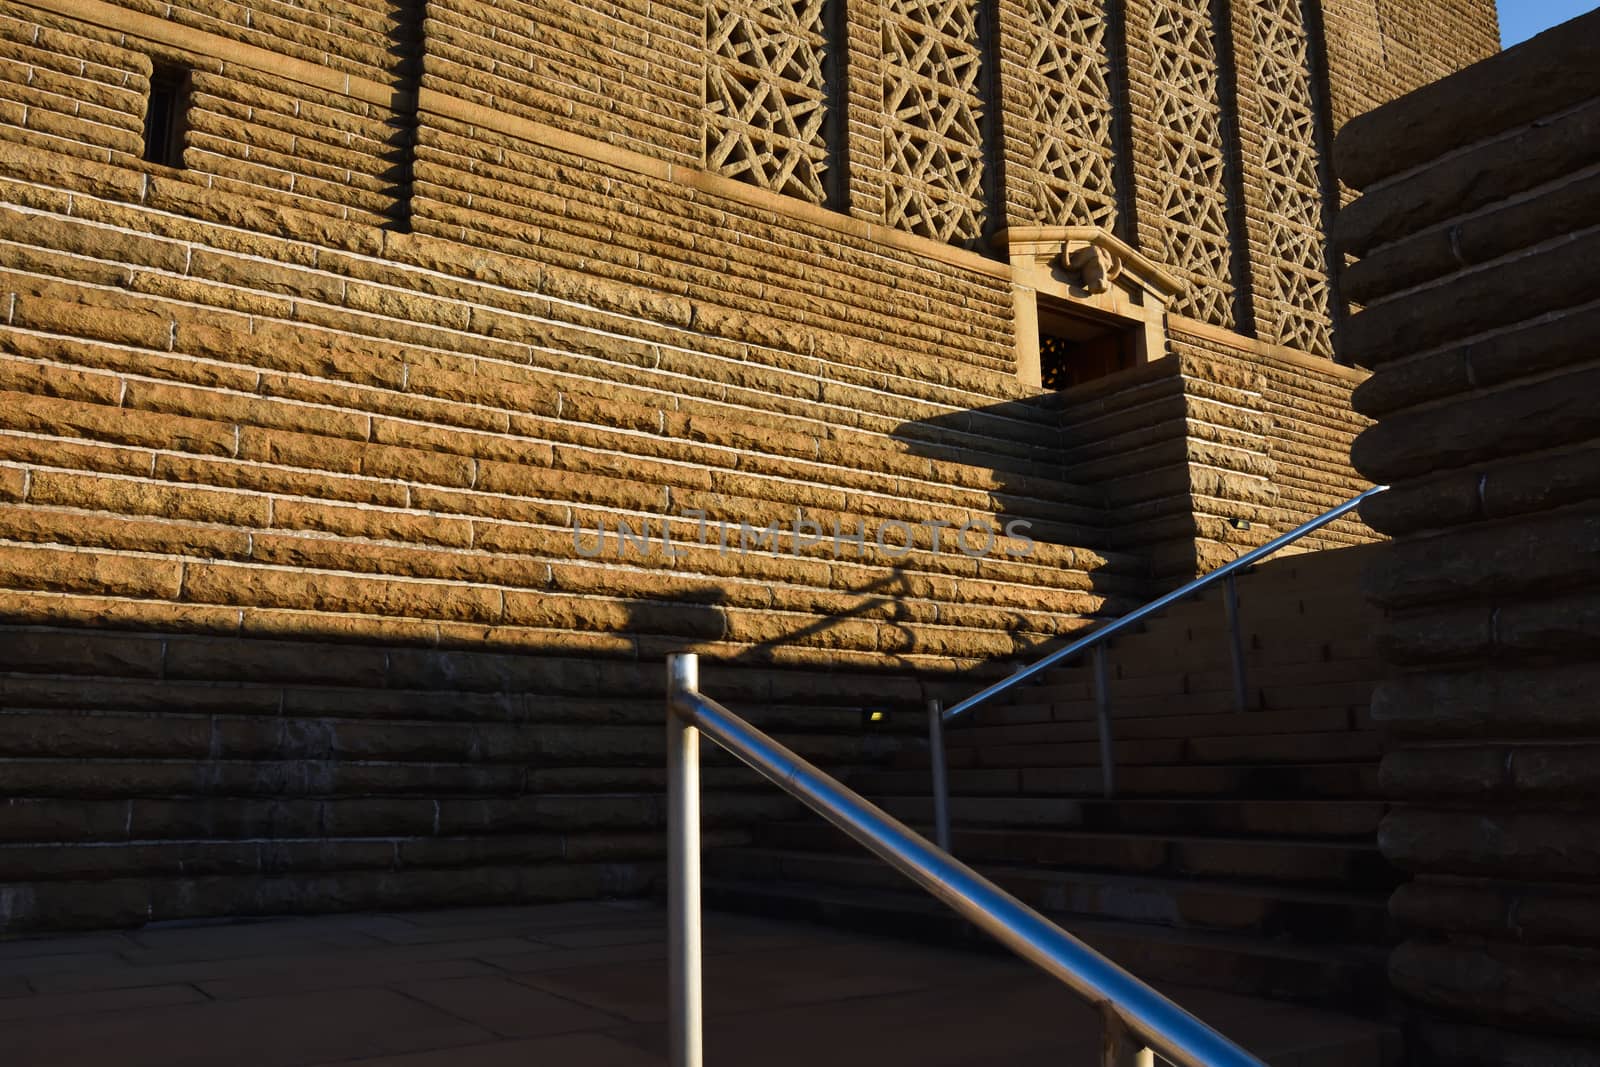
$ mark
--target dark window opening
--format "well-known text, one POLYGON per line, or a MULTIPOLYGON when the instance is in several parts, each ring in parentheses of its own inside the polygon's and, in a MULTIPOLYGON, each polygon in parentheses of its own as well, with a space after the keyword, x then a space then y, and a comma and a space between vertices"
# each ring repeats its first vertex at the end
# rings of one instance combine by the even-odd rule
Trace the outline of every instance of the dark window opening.
POLYGON ((190 73, 186 68, 157 66, 151 77, 144 132, 144 159, 149 162, 174 167, 181 167, 190 98, 190 73))
POLYGON ((1137 327, 1051 311, 1040 308, 1040 369, 1042 386, 1052 389, 1065 389, 1132 367, 1137 361, 1139 332, 1137 327))

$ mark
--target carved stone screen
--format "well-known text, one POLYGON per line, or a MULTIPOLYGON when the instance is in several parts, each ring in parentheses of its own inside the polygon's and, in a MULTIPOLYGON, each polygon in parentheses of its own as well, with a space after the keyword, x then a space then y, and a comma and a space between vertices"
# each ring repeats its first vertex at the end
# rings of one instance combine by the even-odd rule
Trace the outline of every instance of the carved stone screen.
POLYGON ((963 243, 981 237, 984 209, 984 144, 982 131, 980 5, 970 0, 887 0, 882 18, 884 112, 885 220, 891 226, 946 242, 963 243))
POLYGON ((734 0, 707 6, 706 123, 706 164, 710 169, 780 193, 819 203, 827 201, 827 105, 825 0, 801 0, 797 2, 734 0))
POLYGON ((1163 0, 1148 6, 1153 98, 1152 128, 1156 138, 1157 217, 1152 220, 1165 245, 1159 257, 1190 284, 1174 303, 1175 311, 1227 328, 1235 325, 1232 255, 1218 55, 1209 4, 1191 1, 1163 0))
POLYGON ((1317 355, 1331 356, 1333 352, 1323 213, 1324 206, 1317 152, 1318 128, 1306 36, 1299 0, 1262 0, 1247 6, 1252 25, 1253 80, 1259 100, 1262 142, 1259 171, 1253 178, 1263 202, 1265 274, 1263 292, 1256 293, 1257 309, 1266 313, 1275 342, 1317 355))
POLYGON ((1107 68, 1107 37, 1106 0, 1026 0, 1029 19, 1034 30, 1033 51, 1026 68, 1031 89, 1031 133, 1035 147, 1032 171, 1036 177, 1039 220, 1044 225, 1095 225, 1114 230, 1117 219, 1113 98, 1107 68))

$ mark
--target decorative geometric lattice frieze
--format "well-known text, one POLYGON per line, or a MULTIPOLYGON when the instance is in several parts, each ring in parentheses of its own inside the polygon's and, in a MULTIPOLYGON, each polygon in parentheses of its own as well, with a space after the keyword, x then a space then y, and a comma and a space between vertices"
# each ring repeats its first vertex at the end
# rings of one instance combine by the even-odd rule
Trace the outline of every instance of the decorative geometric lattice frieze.
POLYGON ((980 86, 982 70, 978 3, 968 0, 886 0, 882 18, 885 192, 886 221, 891 226, 947 242, 962 243, 980 237, 983 223, 984 154, 980 86))
POLYGON ((1323 198, 1316 145, 1318 134, 1307 42, 1298 0, 1259 0, 1249 5, 1253 27, 1254 81, 1260 102, 1263 138, 1260 185, 1264 206, 1266 292, 1256 295, 1273 319, 1277 343, 1318 355, 1333 356, 1330 300, 1323 232, 1323 198))
POLYGON ((1163 233, 1166 264, 1190 283, 1174 303, 1175 311, 1224 327, 1233 327, 1235 286, 1232 267, 1227 182, 1218 63, 1209 5, 1195 0, 1165 0, 1151 5, 1151 77, 1153 93, 1153 125, 1157 140, 1158 217, 1153 222, 1163 233))
POLYGON ((1035 153, 1032 170, 1037 184, 1039 223, 1046 225, 1096 225, 1112 231, 1118 214, 1114 176, 1114 109, 1108 74, 1106 0, 1026 0, 1035 44, 1025 73, 1031 89, 1031 122, 1035 153))
POLYGON ((707 5, 707 36, 705 146, 707 168, 783 194, 821 203, 827 200, 827 89, 824 66, 828 44, 824 19, 825 0, 715 0, 707 5))

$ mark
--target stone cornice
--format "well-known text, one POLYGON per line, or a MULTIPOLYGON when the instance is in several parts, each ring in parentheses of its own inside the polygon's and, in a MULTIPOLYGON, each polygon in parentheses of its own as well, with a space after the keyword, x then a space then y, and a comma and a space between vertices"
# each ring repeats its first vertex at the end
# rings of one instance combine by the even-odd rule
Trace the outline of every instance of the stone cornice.
POLYGON ((1165 300, 1181 291, 1183 282, 1121 239, 1099 227, 1066 226, 1008 227, 997 232, 989 240, 994 248, 1006 251, 1013 263, 1026 256, 1041 262, 1060 257, 1069 269, 1076 252, 1091 248, 1101 251, 1108 260, 1116 263, 1121 274, 1135 280, 1141 288, 1165 300))

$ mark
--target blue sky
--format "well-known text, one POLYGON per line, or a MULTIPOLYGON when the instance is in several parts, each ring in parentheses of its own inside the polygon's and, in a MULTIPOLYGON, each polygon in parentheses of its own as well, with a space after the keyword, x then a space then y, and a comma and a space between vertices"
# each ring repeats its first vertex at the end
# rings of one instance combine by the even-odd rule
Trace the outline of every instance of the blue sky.
POLYGON ((1503 45, 1509 47, 1553 26, 1595 9, 1597 5, 1593 0, 1498 0, 1503 45))

